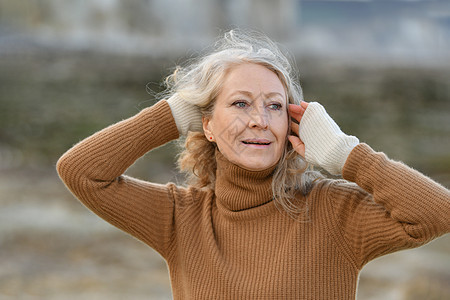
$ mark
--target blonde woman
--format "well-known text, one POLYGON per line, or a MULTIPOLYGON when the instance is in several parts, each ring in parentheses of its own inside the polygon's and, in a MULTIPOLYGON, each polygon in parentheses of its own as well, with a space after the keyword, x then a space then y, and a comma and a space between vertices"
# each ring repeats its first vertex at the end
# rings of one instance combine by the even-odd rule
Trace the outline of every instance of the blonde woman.
POLYGON ((160 253, 168 264, 174 299, 355 299, 359 271, 370 260, 385 254, 422 245, 450 230, 450 194, 447 189, 416 171, 373 150, 355 137, 343 133, 321 105, 302 101, 302 94, 288 60, 272 41, 265 37, 230 31, 216 46, 214 50, 184 68, 180 68, 167 79, 169 90, 167 98, 131 117, 98 132, 76 145, 61 157, 57 166, 61 178, 76 197, 95 213, 115 226, 139 239, 160 253), (190 174, 188 187, 156 184, 125 176, 124 172, 139 158, 151 150, 181 136, 186 136, 185 147, 179 158, 180 169, 190 174), (328 179, 309 169, 307 164, 317 165, 332 174, 341 175, 343 180, 328 179))

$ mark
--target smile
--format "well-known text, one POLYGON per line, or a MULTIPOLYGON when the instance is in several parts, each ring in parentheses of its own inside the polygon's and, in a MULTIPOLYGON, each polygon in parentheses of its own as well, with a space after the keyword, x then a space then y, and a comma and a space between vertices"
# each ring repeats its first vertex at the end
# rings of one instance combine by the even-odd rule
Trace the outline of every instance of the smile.
POLYGON ((264 146, 268 146, 272 143, 270 141, 263 139, 253 139, 249 140, 245 140, 241 142, 246 145, 264 146))

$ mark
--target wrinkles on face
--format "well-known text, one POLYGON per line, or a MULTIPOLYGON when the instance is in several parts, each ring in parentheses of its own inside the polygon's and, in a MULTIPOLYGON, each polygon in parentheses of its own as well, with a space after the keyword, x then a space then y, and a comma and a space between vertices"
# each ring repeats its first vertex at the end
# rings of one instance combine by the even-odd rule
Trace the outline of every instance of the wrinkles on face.
POLYGON ((248 169, 257 170, 270 167, 277 163, 284 148, 288 127, 287 103, 285 90, 277 75, 272 71, 263 66, 254 64, 243 64, 232 69, 227 75, 221 91, 217 97, 214 111, 212 117, 204 124, 205 134, 211 134, 223 155, 232 162, 248 169))

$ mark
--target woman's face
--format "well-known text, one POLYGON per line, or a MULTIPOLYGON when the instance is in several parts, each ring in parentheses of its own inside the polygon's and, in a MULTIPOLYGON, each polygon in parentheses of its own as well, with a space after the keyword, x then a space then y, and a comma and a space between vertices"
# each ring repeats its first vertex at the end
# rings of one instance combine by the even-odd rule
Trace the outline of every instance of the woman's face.
POLYGON ((246 63, 234 67, 229 71, 225 78, 222 89, 217 97, 212 116, 208 118, 203 118, 203 126, 206 138, 210 141, 216 143, 221 153, 231 162, 246 169, 255 171, 267 169, 277 164, 283 152, 288 129, 287 99, 284 87, 276 74, 264 66, 251 63, 246 63))

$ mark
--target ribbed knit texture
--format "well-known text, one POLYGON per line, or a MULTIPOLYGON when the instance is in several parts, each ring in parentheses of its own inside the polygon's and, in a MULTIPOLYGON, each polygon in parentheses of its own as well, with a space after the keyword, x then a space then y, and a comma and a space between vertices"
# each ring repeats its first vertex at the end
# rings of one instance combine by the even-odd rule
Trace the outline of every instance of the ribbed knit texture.
POLYGON ((185 136, 190 131, 202 131, 202 116, 199 108, 198 107, 187 102, 183 99, 177 94, 173 94, 167 101, 171 109, 172 114, 180 134, 185 136))
POLYGON ((351 136, 345 134, 328 114, 322 105, 316 102, 310 102, 301 120, 300 125, 299 136, 306 146, 305 153, 305 157, 308 162, 323 168, 331 174, 338 175, 342 173, 342 169, 350 153, 359 142, 358 138, 351 136))
POLYGON ((165 259, 169 268, 174 299, 355 299, 358 275, 363 265, 373 258, 402 249, 419 246, 442 234, 449 232, 450 195, 448 190, 405 165, 387 159, 384 154, 376 153, 367 145, 361 143, 351 152, 343 171, 344 178, 357 184, 341 180, 323 180, 316 184, 307 198, 309 209, 309 222, 297 221, 279 212, 272 199, 271 191, 272 169, 259 172, 248 171, 230 163, 217 151, 216 158, 218 167, 215 192, 180 187, 173 184, 162 185, 142 181, 122 175, 131 164, 149 150, 178 137, 178 131, 167 103, 162 101, 131 118, 106 128, 73 147, 58 162, 58 172, 67 186, 87 207, 112 224, 136 237, 158 251, 165 259))

